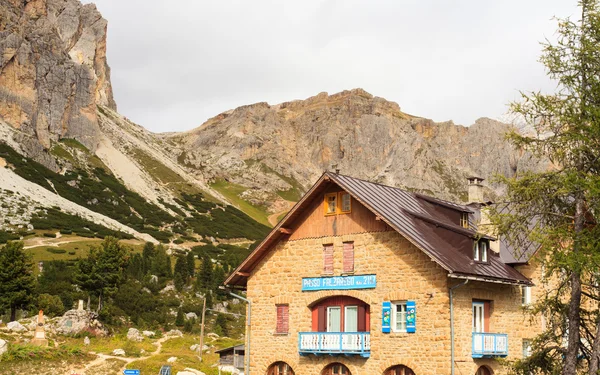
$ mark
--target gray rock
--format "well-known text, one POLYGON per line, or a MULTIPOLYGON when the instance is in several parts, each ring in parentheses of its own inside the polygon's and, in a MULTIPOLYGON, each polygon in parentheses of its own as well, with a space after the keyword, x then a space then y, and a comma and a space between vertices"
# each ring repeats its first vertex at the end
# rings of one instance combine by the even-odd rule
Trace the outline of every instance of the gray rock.
POLYGON ((7 323, 7 327, 10 331, 15 332, 22 332, 27 331, 27 328, 18 322, 17 321, 14 321, 7 323))
POLYGON ((164 335, 167 336, 175 337, 177 336, 182 337, 183 335, 183 334, 180 330, 174 329, 173 329, 169 331, 164 335))
POLYGON ((185 315, 187 319, 196 319, 198 318, 197 314, 193 312, 188 312, 190 313, 186 313, 185 315))
POLYGON ((192 351, 197 351, 200 345, 199 344, 195 344, 189 347, 191 348, 188 348, 192 351))
POLYGON ((1 339, 0 340, 0 356, 5 353, 8 349, 8 344, 5 340, 1 339))
POLYGON ((155 336, 155 332, 153 331, 149 331, 145 330, 141 332, 143 333, 142 334, 147 337, 153 337, 155 336))
POLYGON ((91 323, 90 315, 88 311, 82 310, 68 310, 63 316, 59 318, 56 324, 56 332, 62 334, 75 334, 89 328, 91 323))
POLYGON ((131 341, 139 342, 143 341, 144 337, 137 328, 130 328, 128 331, 127 335, 127 339, 131 341))
POLYGON ((158 283, 158 276, 154 275, 150 275, 150 282, 157 283, 158 283))
POLYGON ((124 350, 122 349, 114 349, 112 353, 113 356, 125 356, 126 354, 124 350))
POLYGON ((169 363, 173 363, 176 362, 178 358, 176 357, 171 357, 167 359, 168 364, 169 363))
POLYGON ((90 341, 89 337, 86 336, 84 339, 84 344, 85 346, 89 346, 90 345, 90 341))

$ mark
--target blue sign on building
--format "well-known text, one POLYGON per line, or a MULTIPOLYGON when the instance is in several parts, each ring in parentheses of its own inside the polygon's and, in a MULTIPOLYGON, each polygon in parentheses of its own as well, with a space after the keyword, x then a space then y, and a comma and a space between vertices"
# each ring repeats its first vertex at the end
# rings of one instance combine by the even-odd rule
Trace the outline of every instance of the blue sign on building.
POLYGON ((123 374, 126 375, 140 375, 140 370, 138 369, 125 369, 127 370, 123 370, 123 374))
POLYGON ((302 278, 302 291, 331 290, 367 289, 376 287, 376 275, 353 275, 349 276, 322 277, 310 278, 302 278))

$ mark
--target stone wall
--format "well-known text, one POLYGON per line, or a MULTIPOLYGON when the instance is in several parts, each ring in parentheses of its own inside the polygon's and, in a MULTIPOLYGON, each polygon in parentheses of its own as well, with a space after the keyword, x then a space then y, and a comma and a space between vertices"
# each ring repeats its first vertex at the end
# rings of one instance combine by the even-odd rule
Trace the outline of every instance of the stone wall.
MULTIPOLYGON (((339 362, 345 364, 353 375, 370 375, 381 374, 390 366, 401 364, 408 366, 418 375, 450 375, 450 321, 448 287, 462 281, 446 277, 448 273, 399 234, 392 231, 306 239, 280 242, 256 267, 248 281, 248 297, 252 302, 251 357, 251 374, 264 375, 268 367, 276 361, 283 361, 291 365, 297 375, 318 375, 328 363, 339 362), (298 351, 298 332, 311 331, 311 312, 309 306, 318 300, 335 295, 344 295, 358 298, 371 305, 371 358, 339 356, 299 356, 298 351), (342 241, 355 241, 355 274, 377 274, 377 285, 376 289, 301 292, 302 277, 318 277, 322 275, 322 244, 334 243, 334 275, 342 275, 342 241), (382 301, 415 300, 417 309, 416 333, 381 333, 382 301), (289 303, 290 333, 286 335, 275 334, 276 304, 289 303)), ((522 329, 527 323, 521 307, 520 287, 491 283, 471 282, 455 292, 456 375, 472 375, 480 365, 488 365, 497 374, 507 374, 495 359, 472 360, 471 356, 472 298, 493 300, 490 331, 509 334, 509 359, 521 358, 522 352, 522 339, 530 337, 530 329, 522 329)))

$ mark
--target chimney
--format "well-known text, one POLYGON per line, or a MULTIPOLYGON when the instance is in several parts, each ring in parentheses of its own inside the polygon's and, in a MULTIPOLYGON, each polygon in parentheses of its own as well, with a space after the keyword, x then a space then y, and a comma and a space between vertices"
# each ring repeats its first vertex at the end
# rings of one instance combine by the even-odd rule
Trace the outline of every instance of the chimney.
POLYGON ((467 177, 468 183, 468 204, 477 203, 484 203, 483 194, 483 187, 482 183, 484 179, 480 177, 473 176, 467 177))

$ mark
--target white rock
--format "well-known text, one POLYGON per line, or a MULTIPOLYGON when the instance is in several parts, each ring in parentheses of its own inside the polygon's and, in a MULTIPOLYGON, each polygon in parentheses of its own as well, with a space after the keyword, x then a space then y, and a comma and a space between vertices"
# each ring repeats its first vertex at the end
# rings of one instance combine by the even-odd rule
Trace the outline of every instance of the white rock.
POLYGON ((183 335, 183 334, 180 330, 174 329, 173 329, 169 331, 164 335, 169 336, 177 336, 182 337, 183 335))
POLYGON ((115 349, 114 351, 113 349, 112 355, 117 356, 125 356, 125 351, 122 349, 115 349))
POLYGON ((185 315, 187 319, 196 319, 198 318, 197 314, 193 312, 188 312, 190 313, 186 313, 185 315))
POLYGON ((142 330, 142 334, 147 337, 153 337, 155 336, 155 332, 153 331, 148 331, 144 330, 143 332, 142 330))
POLYGON ((165 286, 160 292, 162 294, 172 291, 175 291, 175 286, 173 284, 165 286))
POLYGON ((168 364, 169 363, 173 363, 176 362, 178 358, 176 357, 171 357, 167 359, 168 364))
POLYGON ((130 328, 128 331, 127 335, 127 339, 131 341, 139 342, 143 341, 143 337, 140 333, 138 329, 134 328, 130 328))
POLYGON ((89 337, 86 336, 84 339, 84 345, 88 346, 90 345, 90 341, 89 337))
POLYGON ((184 371, 179 371, 175 374, 178 375, 205 375, 205 373, 201 372, 201 371, 189 368, 185 368, 184 371))
POLYGON ((27 331, 27 328, 26 328, 18 322, 16 321, 12 321, 7 324, 7 327, 10 331, 15 332, 20 332, 27 331))
POLYGON ((157 283, 158 283, 158 276, 154 275, 150 275, 150 282, 157 283))
POLYGON ((199 344, 195 344, 189 347, 191 348, 188 348, 192 351, 197 351, 199 347, 199 344))
POLYGON ((1 339, 0 340, 0 356, 5 353, 8 349, 8 344, 5 340, 1 339))

